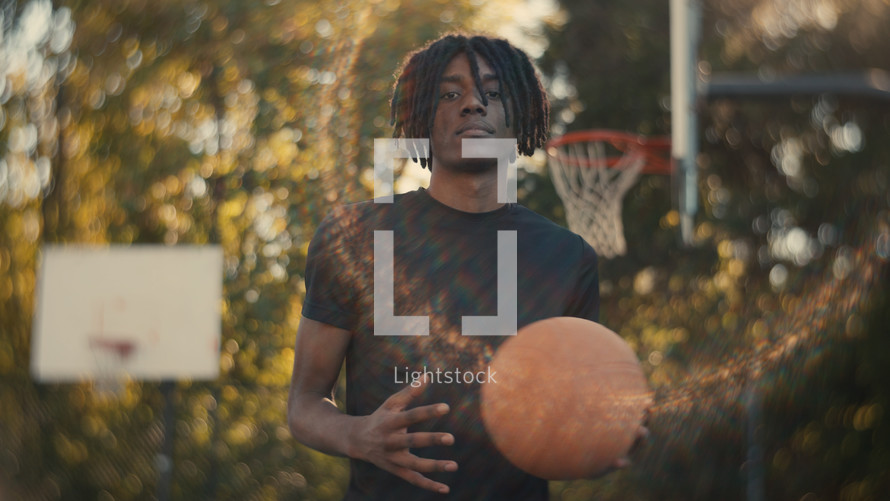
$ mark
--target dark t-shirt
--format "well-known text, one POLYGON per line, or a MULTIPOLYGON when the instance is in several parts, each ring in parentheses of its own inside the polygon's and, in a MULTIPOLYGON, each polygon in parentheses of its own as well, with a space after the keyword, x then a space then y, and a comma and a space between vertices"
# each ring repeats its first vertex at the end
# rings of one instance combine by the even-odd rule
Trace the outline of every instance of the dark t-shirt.
POLYGON ((498 230, 515 230, 517 241, 518 327, 549 317, 570 316, 598 320, 599 296, 596 253, 582 238, 518 204, 509 204, 489 213, 467 213, 445 206, 422 189, 394 197, 394 203, 363 202, 339 207, 325 218, 310 244, 306 272, 307 295, 303 307, 303 316, 350 331, 352 336, 346 356, 346 412, 351 415, 371 415, 385 399, 408 385, 416 373, 433 373, 433 383, 413 406, 442 402, 450 404, 449 414, 413 427, 409 431, 452 432, 455 445, 411 450, 421 458, 456 460, 459 471, 430 473, 426 476, 451 486, 448 497, 415 487, 367 462, 352 460, 350 482, 346 499, 433 499, 506 500, 547 499, 547 482, 516 469, 496 450, 486 434, 479 412, 479 385, 489 383, 488 363, 505 336, 461 336, 461 322, 463 316, 497 316, 498 230), (393 261, 394 315, 429 317, 429 336, 374 336, 374 233, 375 229, 392 231, 394 246, 393 261))

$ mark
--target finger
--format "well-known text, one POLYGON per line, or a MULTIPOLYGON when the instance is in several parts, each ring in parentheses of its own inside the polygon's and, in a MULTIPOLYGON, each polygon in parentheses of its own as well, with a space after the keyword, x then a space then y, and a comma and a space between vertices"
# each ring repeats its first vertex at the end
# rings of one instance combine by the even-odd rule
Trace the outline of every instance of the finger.
POLYGON ((458 466, 455 461, 445 460, 437 460, 422 458, 410 453, 406 452, 405 453, 391 456, 390 460, 397 468, 403 468, 417 472, 427 473, 436 472, 452 472, 457 470, 458 466))
POLYGON ((406 433, 390 435, 387 440, 386 447, 389 450, 394 450, 435 446, 449 446, 454 444, 454 438, 452 434, 445 433, 417 432, 415 433, 406 433))
POLYGON ((407 407, 410 402, 422 394, 428 385, 429 378, 425 375, 416 386, 408 385, 401 390, 389 397, 382 405, 382 407, 392 410, 401 410, 407 407))
POLYGON ((390 472, 418 487, 443 494, 447 494, 451 489, 445 484, 433 481, 416 471, 400 467, 394 467, 390 472))
POLYGON ((411 425, 442 416, 448 413, 450 409, 448 405, 444 403, 439 403, 418 407, 401 412, 394 416, 392 425, 398 428, 406 428, 411 425))
POLYGON ((650 435, 649 429, 644 426, 640 426, 637 431, 637 434, 629 450, 627 455, 629 456, 635 453, 642 448, 647 441, 650 435))

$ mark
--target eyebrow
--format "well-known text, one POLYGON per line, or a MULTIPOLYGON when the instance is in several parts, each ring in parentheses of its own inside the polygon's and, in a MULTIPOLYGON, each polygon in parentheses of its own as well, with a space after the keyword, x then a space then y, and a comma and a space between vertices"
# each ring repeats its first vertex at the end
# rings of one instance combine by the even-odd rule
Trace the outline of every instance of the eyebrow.
MULTIPOLYGON (((441 80, 442 83, 451 82, 457 83, 463 80, 462 75, 444 75, 441 80)), ((481 76, 481 80, 484 82, 494 81, 498 81, 499 79, 496 74, 487 73, 481 76)))

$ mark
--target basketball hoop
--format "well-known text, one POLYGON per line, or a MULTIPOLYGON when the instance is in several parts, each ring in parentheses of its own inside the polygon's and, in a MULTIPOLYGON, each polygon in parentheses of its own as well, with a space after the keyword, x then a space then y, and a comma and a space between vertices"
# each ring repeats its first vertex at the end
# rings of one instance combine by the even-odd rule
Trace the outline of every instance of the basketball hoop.
POLYGON ((89 339, 89 346, 95 362, 97 376, 95 382, 95 387, 101 395, 115 395, 119 397, 123 395, 129 375, 125 369, 126 365, 136 348, 136 343, 130 340, 116 339, 100 336, 94 336, 89 339))
POLYGON ((607 258, 625 254, 626 250, 622 219, 622 203, 625 194, 636 182, 641 174, 671 174, 670 141, 668 137, 647 137, 618 131, 606 130, 591 130, 570 133, 550 141, 547 146, 551 176, 557 192, 564 204, 569 228, 580 235, 591 244, 600 256, 607 258))

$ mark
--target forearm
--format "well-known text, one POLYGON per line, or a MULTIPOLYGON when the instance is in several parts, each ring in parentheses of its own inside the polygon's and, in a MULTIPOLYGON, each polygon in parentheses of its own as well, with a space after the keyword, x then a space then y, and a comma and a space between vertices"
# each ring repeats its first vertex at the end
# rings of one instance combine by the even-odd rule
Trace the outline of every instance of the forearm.
POLYGON ((331 399, 314 394, 293 395, 288 404, 288 423, 292 434, 298 441, 307 446, 330 455, 351 457, 353 453, 351 431, 359 417, 344 414, 331 399))

